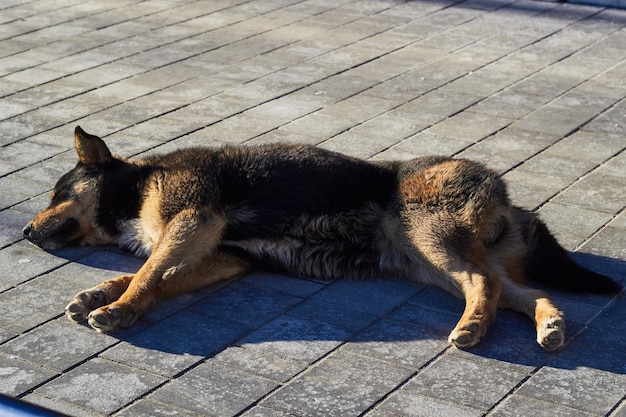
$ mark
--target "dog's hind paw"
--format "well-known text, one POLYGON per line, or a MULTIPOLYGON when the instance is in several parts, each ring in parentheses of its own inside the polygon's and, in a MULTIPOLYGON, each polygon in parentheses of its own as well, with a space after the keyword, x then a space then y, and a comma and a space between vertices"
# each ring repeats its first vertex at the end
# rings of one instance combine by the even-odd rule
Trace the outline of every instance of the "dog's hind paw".
POLYGON ((65 311, 66 316, 72 320, 78 322, 86 321, 91 311, 106 304, 106 295, 104 289, 97 287, 93 288, 79 292, 71 302, 66 306, 65 311))
POLYGON ((548 351, 555 351, 559 349, 564 345, 565 339, 565 324, 562 317, 551 317, 551 318, 544 320, 538 328, 537 333, 537 340, 538 344, 548 351))
POLYGON ((465 325, 456 327, 450 334, 448 339, 449 343, 460 349, 470 348, 478 343, 484 334, 484 330, 480 323, 472 322, 465 325))

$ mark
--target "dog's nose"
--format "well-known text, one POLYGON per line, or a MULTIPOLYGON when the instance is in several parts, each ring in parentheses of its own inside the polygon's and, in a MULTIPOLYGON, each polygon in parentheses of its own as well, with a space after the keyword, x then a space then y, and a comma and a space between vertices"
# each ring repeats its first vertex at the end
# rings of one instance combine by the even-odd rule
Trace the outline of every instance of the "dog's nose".
POLYGON ((23 235, 25 238, 29 238, 33 229, 31 222, 24 227, 22 231, 23 235))

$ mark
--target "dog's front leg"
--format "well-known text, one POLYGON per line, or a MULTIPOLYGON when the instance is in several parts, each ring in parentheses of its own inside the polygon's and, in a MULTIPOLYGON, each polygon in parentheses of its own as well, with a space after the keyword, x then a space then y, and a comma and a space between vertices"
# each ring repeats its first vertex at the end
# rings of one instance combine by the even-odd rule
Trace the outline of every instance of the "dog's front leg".
POLYGON ((101 332, 111 332, 120 327, 127 327, 134 323, 156 298, 164 285, 170 285, 188 270, 195 270, 197 265, 209 256, 214 253, 223 233, 226 222, 222 216, 195 210, 185 210, 177 215, 165 225, 162 235, 149 258, 132 279, 127 288, 116 301, 93 310, 88 316, 88 322, 95 329, 101 332))

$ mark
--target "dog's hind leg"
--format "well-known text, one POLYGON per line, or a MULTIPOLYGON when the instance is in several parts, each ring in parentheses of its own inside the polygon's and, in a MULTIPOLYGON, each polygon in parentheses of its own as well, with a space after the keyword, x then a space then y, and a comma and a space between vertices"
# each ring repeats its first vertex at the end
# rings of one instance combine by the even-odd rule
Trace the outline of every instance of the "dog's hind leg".
POLYGON ((477 344, 485 334, 489 326, 495 317, 501 292, 501 283, 499 277, 486 263, 478 250, 473 250, 471 245, 457 245, 452 242, 463 241, 463 233, 452 233, 447 236, 435 233, 424 227, 416 227, 409 233, 412 242, 418 251, 415 259, 423 258, 418 264, 427 264, 434 273, 424 273, 424 268, 415 268, 418 275, 414 278, 419 282, 428 285, 435 285, 465 300, 465 309, 459 321, 448 337, 450 343, 459 348, 468 348, 477 344), (465 248, 465 257, 459 253, 465 248))
POLYGON ((479 267, 474 262, 455 262, 455 267, 447 270, 448 274, 461 289, 466 303, 464 312, 457 324, 450 334, 448 339, 450 343, 459 348, 468 348, 477 344, 485 334, 489 326, 495 317, 501 290, 500 279, 487 269, 479 267))
POLYGON ((545 292, 518 284, 512 280, 506 279, 502 281, 503 289, 499 307, 511 309, 524 313, 534 320, 536 326, 537 336, 537 343, 545 349, 549 351, 554 351, 559 349, 563 346, 565 339, 565 323, 563 318, 563 314, 551 300, 545 292))

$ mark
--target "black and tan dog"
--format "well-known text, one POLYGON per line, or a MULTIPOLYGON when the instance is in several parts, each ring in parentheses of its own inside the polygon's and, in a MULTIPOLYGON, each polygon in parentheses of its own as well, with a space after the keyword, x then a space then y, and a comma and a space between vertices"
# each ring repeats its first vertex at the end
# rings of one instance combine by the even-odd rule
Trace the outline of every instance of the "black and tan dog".
POLYGON ((136 160, 113 157, 103 140, 76 127, 75 144, 80 162, 57 182, 48 207, 23 229, 24 237, 44 249, 56 249, 67 244, 94 245, 116 243, 148 259, 135 275, 124 275, 79 293, 65 310, 74 321, 86 321, 98 331, 107 332, 130 325, 157 299, 196 289, 218 280, 233 277, 259 266, 298 276, 325 279, 357 279, 397 276, 440 287, 466 300, 466 309, 448 340, 461 349, 475 345, 483 337, 499 306, 524 312, 536 322, 537 342, 547 350, 556 350, 564 344, 564 316, 544 292, 524 286, 525 279, 534 279, 556 287, 579 292, 618 293, 622 288, 606 277, 576 266, 535 215, 510 204, 504 183, 497 174, 476 163, 442 157, 426 157, 404 162, 370 163, 313 147, 297 145, 273 145, 254 147, 195 148, 136 160))

